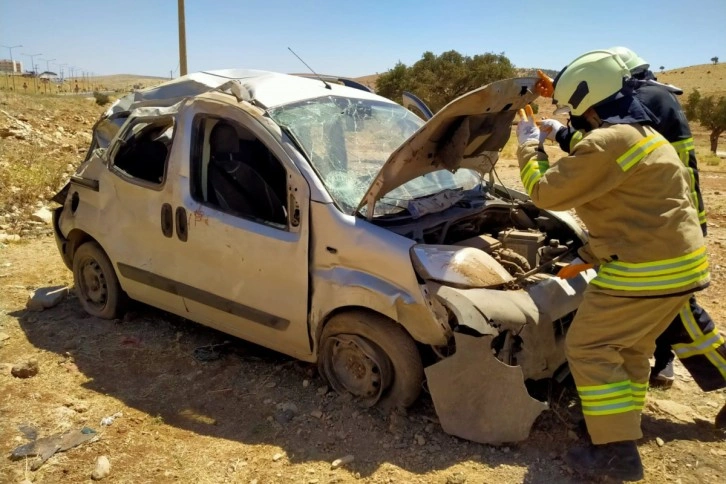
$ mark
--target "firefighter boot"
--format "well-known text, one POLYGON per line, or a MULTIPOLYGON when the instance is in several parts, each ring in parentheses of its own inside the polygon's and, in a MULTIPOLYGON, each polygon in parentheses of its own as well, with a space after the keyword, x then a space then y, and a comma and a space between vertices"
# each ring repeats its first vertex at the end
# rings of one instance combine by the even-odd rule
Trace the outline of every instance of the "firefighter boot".
POLYGON ((635 441, 624 441, 571 449, 564 458, 566 464, 578 473, 591 477, 604 476, 625 481, 635 481, 643 479, 644 472, 641 459, 635 441))
POLYGON ((718 429, 722 430, 726 430, 726 404, 724 404, 724 405, 715 418, 715 427, 718 429))

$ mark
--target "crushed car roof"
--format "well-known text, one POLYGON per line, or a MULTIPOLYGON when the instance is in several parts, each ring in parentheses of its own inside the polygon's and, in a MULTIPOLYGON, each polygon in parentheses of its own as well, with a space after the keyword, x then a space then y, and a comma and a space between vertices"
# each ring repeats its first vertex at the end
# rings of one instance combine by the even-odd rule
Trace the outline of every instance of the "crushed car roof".
MULTIPOLYGON (((109 110, 106 115, 121 111, 126 111, 143 106, 170 106, 185 98, 196 96, 214 90, 224 91, 234 95, 240 100, 252 101, 264 109, 328 95, 339 95, 364 99, 382 99, 371 92, 330 82, 325 83, 318 79, 260 70, 242 69, 224 69, 191 73, 154 87, 136 91, 118 100, 109 110)), ((331 80, 330 75, 325 78, 331 80)))

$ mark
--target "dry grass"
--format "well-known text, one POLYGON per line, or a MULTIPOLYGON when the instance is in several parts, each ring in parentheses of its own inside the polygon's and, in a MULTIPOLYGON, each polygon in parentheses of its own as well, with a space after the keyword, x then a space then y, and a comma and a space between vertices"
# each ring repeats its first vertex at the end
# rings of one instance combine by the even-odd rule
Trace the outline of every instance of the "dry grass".
POLYGON ((72 96, 59 96, 5 93, 0 100, 0 187, 0 212, 11 211, 13 207, 21 208, 47 199, 64 182, 69 171, 78 165, 89 146, 91 128, 103 109, 91 98, 72 96))

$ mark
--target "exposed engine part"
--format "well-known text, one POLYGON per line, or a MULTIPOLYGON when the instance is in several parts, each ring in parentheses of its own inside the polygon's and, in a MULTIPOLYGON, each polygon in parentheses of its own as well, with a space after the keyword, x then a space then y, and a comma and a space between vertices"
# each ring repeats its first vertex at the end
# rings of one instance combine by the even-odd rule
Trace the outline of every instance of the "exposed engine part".
POLYGON ((492 256, 513 276, 520 276, 531 270, 529 262, 525 257, 511 249, 501 248, 492 252, 492 256))
POLYGON ((530 267, 535 267, 539 265, 538 249, 543 246, 546 235, 538 230, 529 231, 512 229, 501 231, 498 237, 506 249, 510 249, 525 257, 528 262, 530 267))
POLYGON ((517 285, 526 279, 539 272, 549 267, 554 265, 570 253, 570 248, 568 248, 568 251, 561 254, 557 256, 550 261, 537 266, 533 269, 526 273, 518 277, 512 284, 517 285))
POLYGON ((516 227, 519 227, 530 230, 528 229, 536 230, 538 227, 536 223, 520 208, 521 209, 513 209, 511 212, 511 217, 516 227))
MULTIPOLYGON (((497 358, 504 363, 508 365, 512 365, 517 364, 513 361, 514 355, 514 344, 515 340, 512 331, 507 330, 503 332, 504 340, 501 349, 498 351, 497 358)), ((495 338, 494 344, 497 338, 495 338)))
POLYGON ((491 254, 496 250, 502 248, 502 243, 495 238, 487 234, 482 234, 455 243, 454 245, 461 246, 471 247, 479 249, 491 254))
POLYGON ((569 249, 566 245, 562 245, 558 239, 550 239, 548 245, 543 246, 538 249, 539 261, 540 264, 544 264, 549 262, 559 255, 567 252, 569 249))

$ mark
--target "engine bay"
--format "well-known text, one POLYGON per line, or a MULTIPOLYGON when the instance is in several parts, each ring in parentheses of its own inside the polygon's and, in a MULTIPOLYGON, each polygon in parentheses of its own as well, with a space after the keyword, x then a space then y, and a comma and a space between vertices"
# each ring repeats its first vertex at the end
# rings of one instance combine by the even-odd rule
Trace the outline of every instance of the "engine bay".
POLYGON ((478 193, 466 196, 445 211, 429 214, 415 219, 411 217, 391 217, 374 221, 379 225, 422 244, 450 245, 476 248, 489 254, 513 276, 523 282, 532 279, 536 280, 539 274, 556 274, 559 269, 573 259, 582 243, 578 236, 566 223, 547 212, 538 208, 529 200, 504 200, 490 193, 478 193))

